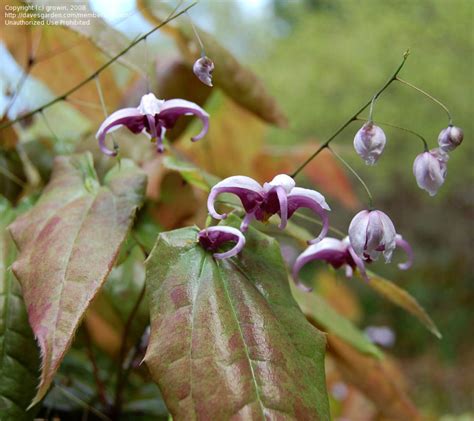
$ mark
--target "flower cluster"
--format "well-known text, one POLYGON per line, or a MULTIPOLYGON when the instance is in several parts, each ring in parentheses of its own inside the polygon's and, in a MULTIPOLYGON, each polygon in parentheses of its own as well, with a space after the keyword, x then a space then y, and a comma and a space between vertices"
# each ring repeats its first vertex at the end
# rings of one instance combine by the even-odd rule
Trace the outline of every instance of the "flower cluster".
MULTIPOLYGON (((330 209, 323 195, 316 191, 295 186, 295 181, 289 175, 279 174, 270 181, 261 185, 252 178, 244 176, 235 176, 227 178, 216 184, 211 190, 207 203, 209 214, 214 218, 220 220, 225 219, 228 215, 218 213, 215 208, 215 203, 218 196, 224 193, 234 194, 239 198, 246 213, 238 232, 246 232, 250 223, 254 220, 265 222, 272 216, 277 214, 280 218, 279 229, 284 229, 295 211, 300 208, 308 208, 315 212, 322 219, 322 229, 319 235, 308 243, 312 244, 317 243, 327 234, 329 226, 328 213, 330 209)), ((223 243, 228 241, 227 226, 217 226, 202 230, 197 239, 205 248, 210 249, 202 239, 212 235, 214 239, 213 246, 215 250, 223 243)), ((230 257, 238 253, 243 247, 244 243, 241 242, 232 250, 233 254, 213 254, 219 259, 230 257)))
MULTIPOLYGON (((451 152, 461 144, 463 139, 463 131, 458 127, 450 125, 441 131, 438 138, 439 147, 431 150, 427 149, 416 157, 413 166, 413 172, 417 183, 420 188, 427 191, 431 196, 435 195, 440 187, 444 183, 447 171, 448 152, 451 152)), ((384 131, 379 127, 375 125, 372 121, 367 121, 356 134, 354 140, 354 147, 358 155, 365 161, 367 165, 374 165, 383 153, 386 142, 386 137, 384 131)))
POLYGON ((457 127, 450 125, 441 131, 438 138, 439 147, 419 154, 414 161, 413 170, 418 186, 428 192, 430 196, 434 196, 445 180, 447 172, 447 162, 449 158, 449 153, 458 147, 463 142, 463 130, 457 127))

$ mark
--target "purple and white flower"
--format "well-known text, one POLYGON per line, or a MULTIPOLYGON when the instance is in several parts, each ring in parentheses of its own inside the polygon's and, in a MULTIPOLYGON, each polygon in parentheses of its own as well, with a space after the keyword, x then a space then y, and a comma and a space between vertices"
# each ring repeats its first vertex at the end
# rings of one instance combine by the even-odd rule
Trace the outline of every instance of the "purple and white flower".
POLYGON ((337 238, 326 237, 319 242, 311 245, 301 254, 297 258, 293 267, 292 275, 295 282, 299 287, 310 292, 311 289, 302 284, 299 280, 298 276, 301 268, 309 262, 316 260, 321 260, 326 262, 336 269, 345 266, 345 273, 347 278, 351 278, 353 274, 353 270, 357 267, 364 279, 368 280, 363 260, 355 253, 350 244, 348 237, 343 240, 335 239, 337 238))
POLYGON ((448 152, 452 151, 458 147, 462 143, 464 134, 462 129, 455 126, 450 125, 441 131, 438 138, 438 143, 440 147, 443 151, 448 152))
POLYGON ((424 152, 418 155, 415 160, 413 166, 413 172, 418 185, 421 189, 425 190, 432 196, 436 195, 438 190, 444 182, 447 174, 447 162, 449 158, 448 154, 440 148, 436 148, 429 151, 424 152))
POLYGON ((391 328, 384 326, 368 326, 364 331, 367 337, 375 344, 385 347, 389 347, 393 346, 395 342, 396 336, 394 332, 391 328))
POLYGON ((206 56, 204 56, 195 61, 193 67, 193 71, 197 78, 203 83, 208 86, 212 87, 212 73, 214 69, 214 65, 213 61, 206 56))
MULTIPOLYGON (((369 280, 365 267, 365 263, 371 263, 371 259, 364 260, 357 255, 352 247, 348 237, 341 240, 335 238, 327 237, 316 244, 310 245, 304 252, 299 255, 294 264, 292 273, 295 283, 302 289, 309 291, 310 289, 301 283, 298 277, 299 273, 303 266, 312 261, 317 260, 325 261, 336 269, 345 266, 345 276, 350 279, 353 275, 353 271, 356 267, 363 278, 367 281, 369 280)), ((407 253, 408 257, 407 261, 397 265, 402 270, 406 270, 410 268, 413 262, 413 252, 409 243, 403 239, 401 235, 397 234, 395 238, 396 246, 401 248, 407 253)))
POLYGON ((192 102, 181 99, 177 99, 163 100, 157 99, 153 93, 149 93, 142 97, 140 104, 137 108, 125 108, 112 113, 101 125, 96 135, 99 142, 100 149, 108 156, 117 156, 117 151, 108 149, 105 145, 106 134, 123 126, 127 127, 133 134, 143 133, 156 143, 157 150, 160 154, 164 151, 163 138, 167 129, 173 128, 178 118, 184 115, 195 115, 202 121, 203 127, 200 133, 192 138, 192 142, 200 139, 207 133, 209 125, 209 114, 196 104, 192 102))
POLYGON ((242 231, 246 231, 251 221, 256 220, 265 222, 273 215, 277 213, 280 217, 280 229, 285 229, 287 221, 297 209, 303 207, 311 209, 321 217, 323 227, 318 237, 309 242, 315 243, 321 240, 327 233, 329 226, 328 212, 330 209, 324 198, 319 192, 305 188, 295 187, 295 181, 287 175, 281 174, 273 178, 271 182, 264 183, 263 187, 252 178, 244 176, 235 176, 224 179, 213 187, 209 195, 207 204, 210 215, 216 219, 225 219, 228 215, 219 213, 215 210, 214 203, 218 195, 222 193, 232 193, 239 197, 245 210, 246 214, 240 228, 242 231))
POLYGON ((232 257, 238 254, 243 248, 246 241, 244 235, 236 228, 225 226, 212 226, 214 227, 209 227, 200 231, 198 235, 198 240, 203 248, 209 251, 217 251, 222 244, 232 241, 236 242, 235 246, 226 252, 218 253, 213 254, 214 258, 219 259, 223 259, 232 257))
POLYGON ((383 130, 369 121, 363 125, 363 126, 356 134, 354 140, 354 147, 358 155, 364 160, 367 165, 374 165, 382 154, 386 143, 386 137, 383 130))
POLYGON ((396 246, 396 230, 391 220, 384 212, 377 210, 364 210, 355 215, 350 224, 348 232, 351 245, 357 255, 365 260, 377 260, 380 254, 383 253, 386 263, 390 262, 393 251, 396 246))

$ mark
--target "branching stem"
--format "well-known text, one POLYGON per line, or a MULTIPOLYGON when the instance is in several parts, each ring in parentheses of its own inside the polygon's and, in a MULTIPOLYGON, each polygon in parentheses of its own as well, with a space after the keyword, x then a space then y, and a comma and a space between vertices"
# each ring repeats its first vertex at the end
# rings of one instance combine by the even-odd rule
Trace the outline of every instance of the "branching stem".
POLYGON ((11 121, 6 122, 0 126, 0 130, 12 125, 23 119, 28 118, 39 112, 40 112, 60 101, 66 100, 68 96, 75 92, 83 86, 98 76, 98 75, 132 48, 157 30, 176 18, 185 13, 198 3, 194 2, 179 12, 171 16, 155 27, 129 44, 126 48, 106 62, 88 77, 66 92, 41 106, 11 121))
MULTIPOLYGON (((400 126, 394 125, 393 124, 379 121, 377 121, 377 124, 394 128, 407 132, 416 136, 423 142, 424 147, 425 151, 429 151, 429 147, 426 140, 423 136, 418 133, 414 131, 400 126)), ((362 118, 358 117, 357 120, 362 121, 370 121, 370 117, 369 120, 362 118)))
POLYGON ((314 152, 311 156, 292 173, 291 177, 294 178, 323 150, 328 147, 331 141, 335 138, 351 123, 356 120, 359 115, 372 103, 391 85, 393 81, 397 80, 397 76, 403 67, 407 59, 409 54, 409 49, 403 54, 403 59, 401 63, 390 78, 387 81, 376 93, 347 120, 314 152))

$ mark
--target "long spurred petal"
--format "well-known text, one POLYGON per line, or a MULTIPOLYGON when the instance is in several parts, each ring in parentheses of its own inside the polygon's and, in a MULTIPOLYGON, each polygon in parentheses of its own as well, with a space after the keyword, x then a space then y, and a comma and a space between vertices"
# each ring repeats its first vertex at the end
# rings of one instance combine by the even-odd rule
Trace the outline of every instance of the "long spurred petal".
POLYGON ((213 256, 217 259, 223 259, 232 257, 238 254, 243 248, 246 241, 244 235, 236 228, 224 226, 213 226, 200 231, 198 235, 199 241, 203 244, 205 248, 215 250, 221 245, 229 241, 234 241, 236 242, 235 246, 226 252, 218 253, 214 253, 213 256))
POLYGON ((216 219, 222 219, 226 218, 226 214, 221 215, 215 210, 214 203, 218 195, 222 193, 230 193, 235 194, 240 198, 245 209, 248 212, 252 211, 255 206, 255 202, 257 198, 261 197, 262 189, 259 183, 249 177, 243 176, 232 176, 221 181, 212 188, 208 198, 207 205, 210 215, 216 219))
POLYGON ((401 235, 397 234, 396 237, 395 242, 396 240, 396 246, 402 248, 407 254, 408 258, 406 262, 398 264, 399 269, 403 270, 407 270, 408 269, 412 266, 413 262, 414 256, 413 250, 411 246, 407 241, 403 239, 401 235))
POLYGON ((348 250, 362 277, 367 281, 369 281, 369 279, 365 269, 365 265, 364 263, 356 253, 353 249, 351 245, 350 247, 349 245, 348 250))
POLYGON ((209 126, 209 114, 203 109, 196 104, 192 102, 180 99, 172 99, 164 102, 158 117, 166 122, 165 126, 169 128, 173 126, 178 118, 183 115, 194 115, 202 121, 203 126, 199 134, 191 138, 192 141, 196 141, 204 137, 208 130, 209 126))
POLYGON ((298 208, 305 207, 311 209, 321 217, 322 221, 322 229, 319 235, 308 243, 313 244, 318 242, 326 236, 329 228, 329 223, 328 212, 330 208, 326 202, 324 196, 313 190, 296 187, 288 194, 288 210, 289 208, 288 217, 290 217, 298 208))
POLYGON ((275 189, 276 192, 278 197, 280 208, 280 216, 281 220, 279 226, 280 229, 284 229, 287 225, 288 213, 287 194, 283 186, 277 186, 275 189))
POLYGON ((106 118, 97 131, 96 136, 99 142, 99 146, 103 153, 110 156, 114 156, 118 153, 116 151, 112 151, 105 146, 105 142, 106 134, 117 129, 122 126, 127 126, 133 133, 138 133, 142 130, 144 126, 142 122, 143 117, 136 108, 124 108, 113 113, 108 117, 106 118))

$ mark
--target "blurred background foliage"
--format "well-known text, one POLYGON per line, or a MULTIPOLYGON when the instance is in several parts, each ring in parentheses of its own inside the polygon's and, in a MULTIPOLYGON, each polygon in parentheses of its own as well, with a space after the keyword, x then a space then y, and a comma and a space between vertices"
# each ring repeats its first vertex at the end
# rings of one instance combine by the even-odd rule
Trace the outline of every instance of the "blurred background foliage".
MULTIPOLYGON (((175 46, 165 34, 159 32, 147 40, 148 49, 156 60, 156 93, 166 98, 178 96, 205 104, 212 117, 210 134, 201 142, 191 145, 185 135, 177 150, 211 173, 224 177, 240 172, 265 180, 277 171, 292 171, 384 83, 400 62, 406 48, 412 52, 400 76, 429 92, 449 106, 456 125, 464 128, 465 143, 450 155, 447 180, 434 199, 417 187, 412 171, 413 159, 423 150, 419 139, 395 128, 384 127, 388 140, 386 151, 375 167, 367 167, 353 151, 352 140, 362 122, 353 122, 332 144, 367 182, 375 198, 375 206, 390 214, 398 231, 412 244, 416 254, 415 266, 408 272, 399 272, 395 265, 374 264, 372 268, 407 289, 428 311, 444 336, 439 342, 409 315, 379 298, 370 289, 356 281, 347 282, 324 271, 315 277, 315 288, 341 313, 361 326, 386 325, 395 331, 396 343, 389 351, 401 361, 415 401, 426 415, 459 414, 472 410, 474 379, 464 374, 474 369, 472 336, 474 295, 474 281, 472 265, 474 156, 472 111, 474 103, 473 76, 473 2, 469 0, 389 0, 291 0, 230 1, 202 0, 188 15, 260 76, 288 118, 288 128, 268 127, 220 92, 206 93, 185 78, 191 74, 177 55, 175 46), (184 66, 183 76, 177 76, 184 66)), ((17 184, 10 182, 12 176, 36 186, 48 180, 53 153, 92 150, 100 173, 104 172, 110 161, 100 155, 93 134, 102 116, 93 82, 83 91, 78 91, 77 102, 59 103, 44 112, 53 123, 54 137, 42 118, 21 134, 21 144, 13 151, 17 133, 3 134, 0 163, 11 177, 0 174, 0 191, 13 201, 20 191, 17 184)), ((161 157, 155 157, 148 143, 124 133, 116 134, 124 156, 132 157, 149 173, 148 197, 152 202, 143 212, 166 230, 205 218, 204 208, 194 217, 192 208, 204 202, 202 192, 196 192, 175 173, 166 172, 161 157)), ((438 134, 448 121, 442 109, 408 87, 394 82, 376 103, 374 118, 378 120, 409 128, 422 134, 434 149, 438 134)), ((331 224, 345 233, 353 213, 367 202, 364 191, 350 173, 345 178, 329 153, 317 158, 301 179, 328 195, 332 207, 331 224)), ((147 83, 122 66, 114 65, 100 76, 110 113, 120 105, 135 106, 147 83)), ((104 18, 131 39, 153 27, 137 10, 133 1, 117 2, 117 10, 104 18)), ((40 106, 54 94, 38 81, 28 81, 11 114, 40 106)), ((55 78, 58 90, 49 79, 46 84, 58 95, 98 67, 89 61, 64 78, 55 78)), ((76 57, 95 57, 95 46, 88 43, 71 57, 57 56, 57 75, 79 62, 76 57)), ((7 57, 2 49, 1 90, 6 96, 18 69, 6 66, 7 57)), ((104 332, 94 332, 94 307, 85 322, 90 336, 99 338, 104 332)), ((100 297, 104 302, 124 293, 108 287, 100 297)), ((129 61, 144 66, 142 43, 129 61)), ((90 6, 99 11, 106 11, 110 1, 94 0, 90 6)), ((120 318, 101 315, 107 323, 120 325, 120 318)), ((53 32, 50 39, 68 44, 66 39, 53 32)), ((133 269, 128 268, 114 271, 114 278, 133 269)), ((50 63, 44 63, 51 80, 50 63)), ((109 304, 110 316, 116 309, 109 304)), ((41 72, 33 75, 42 80, 41 72)), ((74 351, 69 357, 74 364, 74 351)), ((194 123, 188 132, 196 130, 194 123)))

